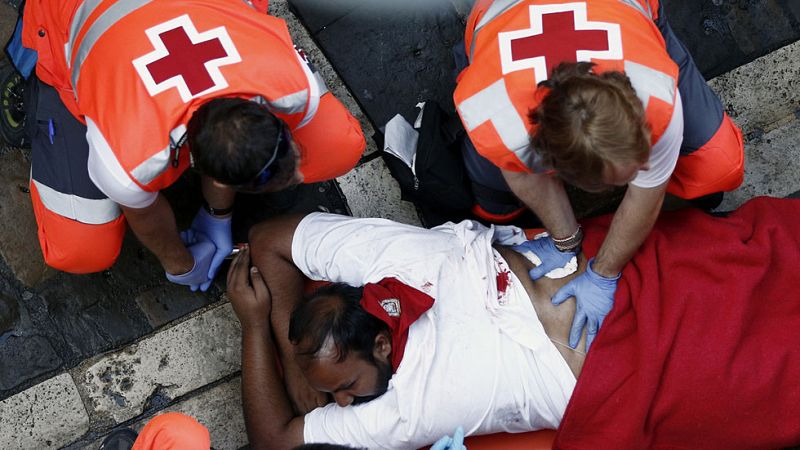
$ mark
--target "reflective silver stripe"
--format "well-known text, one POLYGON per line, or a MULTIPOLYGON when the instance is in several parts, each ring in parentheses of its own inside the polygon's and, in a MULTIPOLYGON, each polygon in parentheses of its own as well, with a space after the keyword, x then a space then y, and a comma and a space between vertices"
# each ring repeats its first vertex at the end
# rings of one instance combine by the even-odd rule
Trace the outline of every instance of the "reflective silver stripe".
MULTIPOLYGON (((79 47, 75 53, 75 58, 69 58, 75 60, 71 75, 73 89, 77 92, 77 86, 80 74, 80 68, 93 47, 104 33, 114 25, 118 21, 129 14, 150 3, 153 0, 119 0, 101 15, 91 26, 80 43, 79 47)), ((69 46, 74 48, 74 41, 69 46)), ((81 24, 78 29, 83 25, 81 24)))
POLYGON ((644 106, 645 110, 648 106, 650 97, 654 97, 662 100, 672 105, 675 103, 675 80, 667 74, 637 63, 625 60, 625 71, 644 106))
POLYGON ((308 88, 268 102, 270 108, 274 111, 285 114, 296 114, 305 111, 306 107, 306 101, 308 98, 308 88))
POLYGON ((96 9, 103 0, 85 0, 77 10, 73 17, 71 24, 68 41, 65 47, 65 55, 68 69, 71 65, 71 54, 72 46, 80 30, 87 19, 96 9))
POLYGON ((319 71, 317 71, 313 73, 318 85, 320 90, 319 95, 320 97, 325 94, 329 92, 329 90, 324 79, 322 77, 319 71))
MULTIPOLYGON (((142 185, 147 185, 159 176, 169 168, 171 161, 171 149, 169 145, 168 146, 146 160, 131 171, 131 175, 142 185)), ((180 141, 187 129, 185 125, 180 125, 170 132, 170 141, 176 143, 180 141)))
POLYGON ((110 222, 118 218, 121 214, 121 210, 117 204, 109 199, 88 199, 74 195, 62 193, 51 188, 35 180, 32 180, 36 187, 42 202, 47 209, 63 217, 87 224, 98 225, 110 222))
POLYGON ((469 61, 472 62, 474 54, 475 45, 479 31, 487 24, 504 12, 522 2, 522 0, 495 0, 476 26, 473 32, 473 37, 471 42, 471 46, 468 57, 469 61))
POLYGON ((643 14, 651 20, 653 20, 652 13, 649 4, 647 4, 647 9, 644 8, 641 3, 636 0, 621 0, 619 1, 632 7, 633 7, 643 14))
POLYGON ((513 152, 525 164, 530 168, 534 168, 534 157, 530 144, 527 129, 523 120, 518 113, 507 92, 504 79, 500 79, 492 85, 463 101, 458 105, 458 109, 467 131, 472 131, 488 121, 491 122, 506 148, 513 152))

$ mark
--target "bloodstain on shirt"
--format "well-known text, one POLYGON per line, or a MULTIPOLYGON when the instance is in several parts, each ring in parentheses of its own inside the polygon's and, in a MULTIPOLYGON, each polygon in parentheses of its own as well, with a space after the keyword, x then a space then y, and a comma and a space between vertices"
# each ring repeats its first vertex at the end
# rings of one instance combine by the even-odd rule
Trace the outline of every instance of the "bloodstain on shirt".
POLYGON ((502 297, 505 293, 508 288, 510 284, 510 275, 508 271, 502 271, 497 274, 496 279, 498 298, 502 297))

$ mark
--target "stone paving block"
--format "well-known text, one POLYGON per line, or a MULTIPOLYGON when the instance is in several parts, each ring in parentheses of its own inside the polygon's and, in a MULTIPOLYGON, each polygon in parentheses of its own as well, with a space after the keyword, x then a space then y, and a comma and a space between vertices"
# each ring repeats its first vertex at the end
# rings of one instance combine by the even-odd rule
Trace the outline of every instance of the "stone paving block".
POLYGON ((47 277, 52 276, 55 272, 48 269, 44 262, 37 235, 37 228, 31 201, 29 188, 30 162, 22 150, 12 149, 0 156, 0 221, 3 225, 0 229, 0 254, 17 279, 27 286, 32 286, 47 277))
POLYGON ((746 1, 730 0, 692 1, 665 0, 663 3, 670 23, 675 33, 689 49, 701 71, 708 79, 731 70, 796 40, 800 37, 800 17, 797 13, 796 0, 770 0, 746 1))
POLYGON ((94 423, 109 425, 122 422, 137 416, 145 410, 162 406, 175 398, 230 375, 240 369, 240 327, 230 305, 225 304, 204 312, 186 321, 166 330, 150 336, 117 352, 102 356, 86 363, 73 371, 94 423))
POLYGON ((53 331, 53 324, 46 315, 36 311, 35 305, 37 301, 29 290, 20 292, 12 284, 0 278, 0 400, 15 394, 29 385, 35 383, 38 378, 60 370, 64 365, 57 348, 52 344, 59 341, 59 335, 53 331))
POLYGON ((73 381, 69 374, 61 374, 12 397, 0 402, 0 448, 5 450, 59 448, 81 436, 89 430, 89 418, 73 381))
POLYGON ((25 382, 38 376, 60 368, 62 361, 49 341, 45 337, 37 335, 29 336, 21 336, 11 335, 0 342, 0 358, 3 362, 0 366, 0 391, 10 391, 25 382))
POLYGON ((710 85, 718 94, 729 115, 743 130, 746 135, 770 130, 785 123, 786 119, 800 110, 800 41, 769 54, 710 81, 710 85))
POLYGON ((186 315, 204 306, 210 305, 213 301, 212 297, 195 292, 191 292, 187 287, 171 284, 159 286, 141 293, 135 299, 136 303, 147 318, 148 322, 153 328, 157 328, 186 315))
POLYGON ((414 225, 420 225, 420 221, 413 203, 400 200, 400 188, 396 181, 391 175, 382 158, 377 158, 360 166, 337 180, 348 201, 351 213, 355 217, 379 217, 414 225))
MULTIPOLYGON (((374 141, 368 137, 374 134, 372 125, 326 57, 314 41, 306 28, 289 9, 289 5, 286 0, 270 1, 270 14, 285 20, 295 45, 303 49, 309 59, 317 69, 325 82, 328 89, 350 112, 360 123, 364 134, 367 138, 367 146, 363 155, 368 155, 377 150, 374 141)), ((347 12, 356 7, 361 0, 326 0, 318 2, 317 8, 323 11, 329 12, 336 17, 326 17, 320 23, 317 28, 311 26, 307 27, 314 33, 347 12)))
MULTIPOLYGON (((198 394, 190 393, 189 398, 134 422, 129 427, 138 432, 150 421, 158 415, 169 412, 178 412, 189 415, 197 420, 209 430, 212 448, 216 450, 231 450, 241 448, 248 444, 241 400, 241 378, 237 377, 229 381, 220 384, 198 394)), ((91 444, 84 440, 78 441, 66 448, 70 450, 97 450, 109 432, 105 432, 100 438, 93 438, 91 444)))
MULTIPOLYGON (((138 308, 134 299, 138 291, 147 287, 150 282, 137 283, 138 276, 152 270, 148 263, 130 264, 127 261, 105 272, 85 275, 74 275, 62 273, 37 287, 36 292, 44 301, 44 308, 65 342, 61 355, 70 366, 99 353, 132 341, 152 330, 144 315, 138 308)), ((163 277, 163 273, 159 273, 159 279, 163 277)), ((158 282, 166 284, 166 280, 158 282)))
POLYGON ((800 189, 800 131, 800 120, 795 120, 787 124, 745 144, 746 165, 744 183, 738 190, 726 194, 724 201, 718 209, 723 211, 735 209, 743 203, 753 197, 764 195, 776 197, 785 197, 800 189))
MULTIPOLYGON (((212 446, 216 450, 234 450, 248 444, 242 407, 241 392, 241 379, 237 377, 232 380, 163 410, 159 413, 170 412, 180 412, 193 417, 210 430, 212 446)), ((151 418, 137 422, 134 428, 139 432, 151 418)))
MULTIPOLYGON (((13 31, 17 18, 17 1, 13 4, 5 2, 0 2, 0 40, 4 46, 13 31)), ((0 59, 5 58, 5 53, 0 51, 0 59)))
MULTIPOLYGON (((411 121, 416 115, 414 108, 419 101, 436 100, 449 110, 453 110, 452 97, 454 82, 452 47, 463 38, 464 25, 455 8, 448 0, 408 0, 400 2, 384 1, 361 2, 358 7, 328 25, 313 36, 328 58, 344 80, 375 127, 380 128, 398 112, 411 121)), ((301 19, 317 10, 320 4, 319 0, 291 0, 291 5, 301 14, 301 19)))

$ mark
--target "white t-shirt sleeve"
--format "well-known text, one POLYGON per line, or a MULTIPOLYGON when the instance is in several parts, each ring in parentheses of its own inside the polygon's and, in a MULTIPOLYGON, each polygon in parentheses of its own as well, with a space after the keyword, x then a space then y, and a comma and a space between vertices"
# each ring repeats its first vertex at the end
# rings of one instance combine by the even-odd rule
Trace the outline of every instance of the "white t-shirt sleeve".
POLYGON ((102 193, 118 204, 131 208, 144 208, 150 206, 157 198, 159 192, 151 192, 143 190, 139 185, 135 183, 121 165, 101 132, 91 118, 86 117, 87 129, 87 139, 89 147, 88 166, 88 171, 90 178, 102 193))
POLYGON ((446 231, 428 230, 383 219, 355 219, 345 216, 321 213, 313 213, 302 220, 294 234, 292 244, 292 257, 295 264, 310 279, 347 283, 353 286, 361 286, 366 283, 377 282, 387 277, 394 277, 417 289, 430 279, 439 276, 440 262, 458 252, 459 240, 455 234, 446 231), (432 272, 424 270, 426 268, 436 269, 432 272))
POLYGON ((630 184, 642 188, 653 188, 661 185, 668 181, 672 174, 676 166, 680 154, 680 150, 683 139, 683 133, 684 125, 681 95, 676 91, 676 100, 673 115, 667 128, 659 140, 652 148, 649 160, 650 169, 639 171, 637 176, 630 184))

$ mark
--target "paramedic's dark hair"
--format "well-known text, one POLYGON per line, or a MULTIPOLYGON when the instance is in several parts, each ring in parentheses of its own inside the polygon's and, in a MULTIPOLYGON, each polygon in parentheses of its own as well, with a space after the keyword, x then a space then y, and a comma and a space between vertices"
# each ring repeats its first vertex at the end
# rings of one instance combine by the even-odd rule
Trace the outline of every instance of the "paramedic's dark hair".
POLYGON ((336 352, 337 362, 343 361, 350 352, 355 352, 368 361, 373 361, 373 350, 376 336, 381 332, 388 332, 388 326, 382 321, 364 310, 360 304, 364 289, 352 287, 343 283, 335 283, 320 288, 298 306, 291 315, 289 331, 289 339, 295 345, 301 345, 298 355, 316 358, 328 339, 332 339, 336 352))
POLYGON ((272 156, 281 127, 280 122, 265 106, 242 98, 217 98, 204 103, 192 116, 188 123, 187 130, 188 143, 194 162, 195 168, 200 172, 224 184, 233 185, 244 184, 253 179, 272 156))

